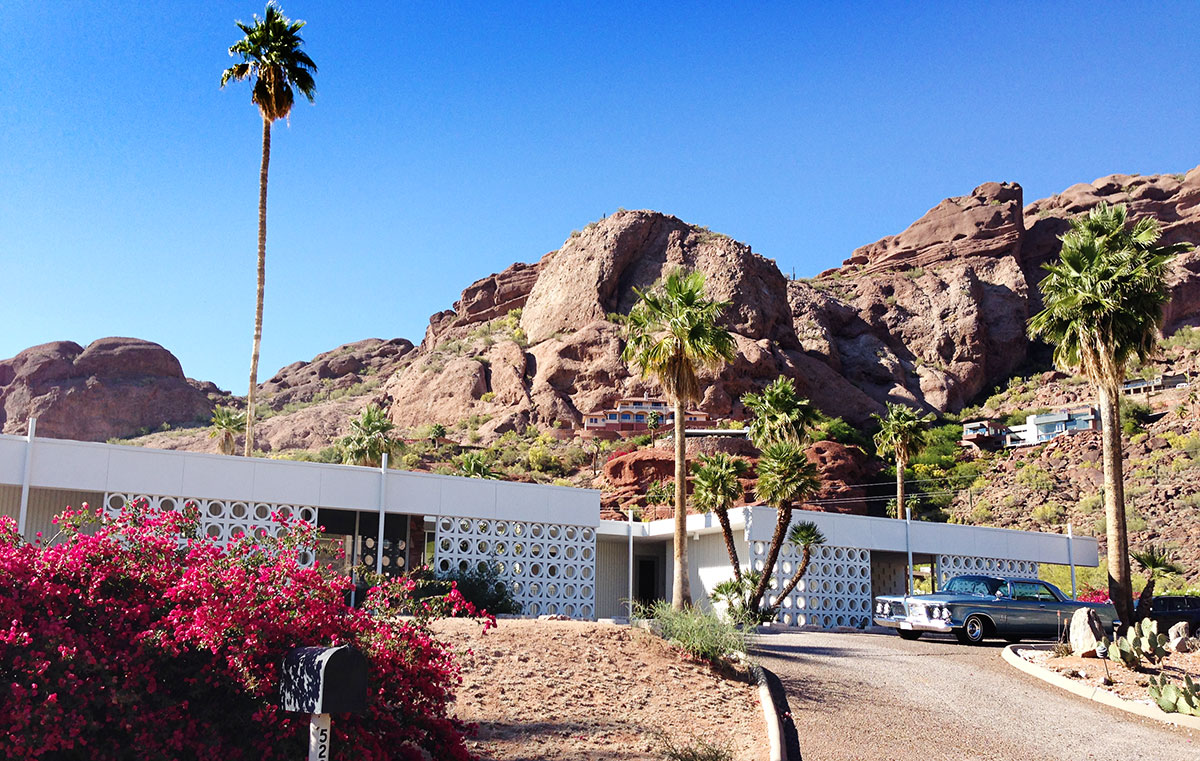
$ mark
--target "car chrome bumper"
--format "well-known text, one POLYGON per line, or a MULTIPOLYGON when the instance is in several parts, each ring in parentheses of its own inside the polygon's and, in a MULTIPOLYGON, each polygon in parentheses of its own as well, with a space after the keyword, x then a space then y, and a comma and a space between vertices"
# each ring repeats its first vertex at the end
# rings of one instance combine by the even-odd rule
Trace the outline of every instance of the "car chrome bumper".
POLYGON ((879 626, 903 630, 922 631, 948 633, 952 631, 952 622, 944 621, 931 621, 927 620, 917 621, 879 616, 875 616, 873 620, 879 626))

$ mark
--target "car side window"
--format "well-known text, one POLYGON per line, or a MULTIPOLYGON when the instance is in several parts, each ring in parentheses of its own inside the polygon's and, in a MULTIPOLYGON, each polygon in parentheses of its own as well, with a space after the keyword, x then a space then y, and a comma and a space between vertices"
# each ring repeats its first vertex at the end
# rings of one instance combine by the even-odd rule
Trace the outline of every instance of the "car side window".
POLYGON ((1051 591, 1044 584, 1029 582, 1012 582, 1013 592, 1013 599, 1021 601, 1056 601, 1057 599, 1051 591))

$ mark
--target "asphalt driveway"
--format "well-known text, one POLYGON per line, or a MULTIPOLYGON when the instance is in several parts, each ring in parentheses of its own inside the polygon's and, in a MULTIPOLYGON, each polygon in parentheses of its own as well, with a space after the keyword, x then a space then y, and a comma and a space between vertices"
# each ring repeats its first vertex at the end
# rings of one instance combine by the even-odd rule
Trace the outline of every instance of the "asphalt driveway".
POLYGON ((960 646, 951 637, 929 636, 912 643, 891 634, 855 634, 799 632, 757 636, 753 650, 764 666, 776 672, 786 688, 805 761, 911 761, 970 760, 1039 761, 1200 759, 1200 735, 1138 717, 1079 698, 1015 670, 1001 659, 1001 643, 980 647, 960 646))

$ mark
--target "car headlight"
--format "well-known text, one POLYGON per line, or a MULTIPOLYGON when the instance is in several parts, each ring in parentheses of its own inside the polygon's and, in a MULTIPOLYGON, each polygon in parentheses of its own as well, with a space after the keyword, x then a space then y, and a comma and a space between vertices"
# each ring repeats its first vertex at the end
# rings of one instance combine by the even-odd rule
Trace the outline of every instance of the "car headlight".
POLYGON ((942 612, 942 618, 947 621, 951 620, 951 611, 947 608, 943 608, 941 614, 942 612))

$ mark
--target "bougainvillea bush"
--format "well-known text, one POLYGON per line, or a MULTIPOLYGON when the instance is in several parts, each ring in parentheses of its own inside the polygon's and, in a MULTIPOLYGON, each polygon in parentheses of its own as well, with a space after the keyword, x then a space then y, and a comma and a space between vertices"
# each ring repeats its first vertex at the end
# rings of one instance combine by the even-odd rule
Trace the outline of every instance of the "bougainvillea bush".
POLYGON ((373 589, 363 610, 349 609, 344 601, 349 582, 326 568, 306 567, 302 560, 314 545, 317 528, 278 517, 282 537, 242 537, 223 544, 197 535, 195 511, 161 512, 136 502, 115 517, 70 510, 58 519, 60 534, 52 541, 29 544, 20 538, 12 521, 0 516, 0 759, 192 759, 272 761, 307 757, 308 716, 280 710, 278 677, 285 652, 296 646, 351 644, 367 654, 371 677, 368 712, 333 716, 334 759, 469 759, 459 726, 446 712, 459 676, 449 650, 431 637, 427 622, 440 615, 475 614, 485 626, 495 622, 478 613, 453 589, 442 598, 413 600, 413 581, 401 578, 373 589))

